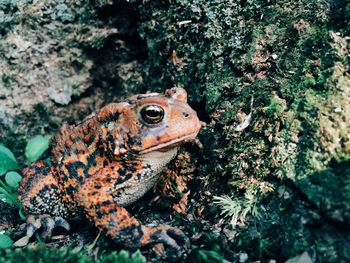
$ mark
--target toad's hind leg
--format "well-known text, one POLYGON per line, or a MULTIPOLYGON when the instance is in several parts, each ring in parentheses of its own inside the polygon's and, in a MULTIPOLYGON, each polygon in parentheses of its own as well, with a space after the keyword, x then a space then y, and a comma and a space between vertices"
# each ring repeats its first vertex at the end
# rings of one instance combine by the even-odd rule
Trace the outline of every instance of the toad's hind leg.
POLYGON ((25 214, 34 214, 38 215, 47 214, 58 216, 67 217, 68 211, 62 201, 62 193, 59 188, 57 181, 53 174, 53 168, 48 166, 44 161, 40 161, 33 163, 27 168, 22 171, 24 176, 20 183, 20 186, 18 190, 18 198, 22 205, 25 214))
POLYGON ((23 170, 23 177, 18 190, 18 198, 22 205, 23 211, 27 216, 27 221, 23 226, 23 230, 25 235, 14 243, 14 247, 19 247, 26 246, 35 232, 42 227, 42 237, 46 240, 51 238, 52 232, 56 227, 62 227, 69 231, 70 227, 68 223, 61 216, 65 217, 69 214, 67 208, 63 205, 62 198, 62 194, 57 183, 57 181, 53 174, 53 168, 49 167, 43 161, 39 161, 32 164, 27 168, 23 170))

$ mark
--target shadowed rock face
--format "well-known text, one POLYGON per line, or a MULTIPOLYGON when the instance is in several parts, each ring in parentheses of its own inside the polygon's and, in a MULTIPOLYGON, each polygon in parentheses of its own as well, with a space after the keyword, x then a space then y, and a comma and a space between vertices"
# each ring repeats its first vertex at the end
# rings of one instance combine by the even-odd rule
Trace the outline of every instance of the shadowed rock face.
POLYGON ((0 70, 1 74, 0 87, 0 138, 6 138, 10 145, 13 139, 23 145, 25 137, 35 134, 54 131, 64 121, 75 121, 89 114, 106 103, 137 92, 143 81, 140 70, 144 51, 144 44, 140 39, 135 31, 135 24, 137 20, 136 13, 129 4, 120 5, 118 11, 114 8, 107 11, 100 7, 80 2, 63 1, 59 3, 52 1, 43 1, 39 3, 5 2, 0 4, 0 34, 0 51, 1 57, 0 70), (114 18, 124 10, 125 15, 114 18))
POLYGON ((128 4, 122 2, 100 1, 95 6, 79 3, 56 4, 48 0, 41 3, 3 9, 7 22, 0 22, 0 48, 3 60, 0 64, 0 72, 4 72, 0 86, 0 116, 0 135, 8 141, 24 137, 24 131, 29 130, 29 134, 49 132, 63 120, 76 120, 105 103, 125 95, 149 90, 160 91, 175 85, 185 87, 189 92, 189 100, 207 126, 199 133, 204 149, 194 155, 197 167, 192 193, 195 201, 192 208, 201 211, 211 230, 220 231, 228 238, 234 237, 222 251, 224 255, 232 255, 232 251, 246 251, 251 259, 274 259, 283 261, 306 251, 319 262, 349 261, 348 207, 350 194, 348 181, 350 95, 348 50, 349 32, 349 5, 342 1, 289 1, 269 2, 256 0, 250 2, 174 1, 168 3, 156 1, 128 4), (231 217, 222 225, 219 205, 212 205, 212 196, 221 196, 229 195, 234 203, 245 209, 256 208, 260 216, 248 212, 232 232, 231 217), (250 125, 238 133, 235 128, 246 121, 249 115, 251 119, 250 125), (18 20, 25 13, 40 20, 18 20), (19 134, 8 135, 10 130, 19 134), (16 49, 8 43, 19 45, 16 49))

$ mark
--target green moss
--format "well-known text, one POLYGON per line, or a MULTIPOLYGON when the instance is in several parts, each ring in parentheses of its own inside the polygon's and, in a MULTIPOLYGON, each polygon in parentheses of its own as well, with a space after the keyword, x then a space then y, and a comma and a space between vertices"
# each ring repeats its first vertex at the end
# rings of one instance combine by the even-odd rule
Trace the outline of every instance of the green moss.
POLYGON ((286 101, 282 99, 278 98, 276 95, 270 99, 270 101, 269 105, 264 108, 264 113, 267 114, 268 117, 272 118, 276 118, 281 117, 284 112, 286 109, 286 101))
POLYGON ((127 252, 123 250, 119 252, 114 252, 107 254, 102 254, 97 258, 93 259, 93 258, 83 253, 79 253, 75 252, 71 249, 63 249, 50 248, 43 246, 39 246, 36 248, 26 248, 22 250, 15 251, 9 250, 0 250, 0 262, 2 263, 29 262, 27 263, 36 262, 70 262, 89 263, 96 262, 107 263, 111 262, 126 263, 142 263, 147 261, 145 259, 139 251, 131 255, 127 252))

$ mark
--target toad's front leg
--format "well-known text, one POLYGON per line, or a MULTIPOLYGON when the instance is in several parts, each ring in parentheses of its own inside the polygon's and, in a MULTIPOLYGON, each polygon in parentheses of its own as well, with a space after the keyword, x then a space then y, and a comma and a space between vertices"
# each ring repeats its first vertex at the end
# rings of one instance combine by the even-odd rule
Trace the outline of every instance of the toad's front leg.
POLYGON ((97 227, 105 232, 114 240, 119 243, 128 247, 139 247, 154 243, 161 243, 177 250, 181 249, 180 248, 176 241, 176 239, 187 243, 187 238, 180 229, 170 226, 162 225, 155 227, 150 227, 142 225, 140 223, 137 219, 129 214, 126 209, 117 205, 111 201, 103 201, 102 203, 93 205, 85 208, 89 219, 94 222, 97 227))
POLYGON ((180 248, 176 240, 187 243, 188 239, 184 233, 179 229, 174 227, 163 225, 152 227, 142 225, 137 219, 129 214, 126 209, 116 204, 113 197, 110 193, 114 192, 110 185, 101 186, 102 178, 100 180, 96 180, 89 178, 84 186, 78 194, 78 198, 80 205, 84 207, 85 212, 88 218, 100 229, 117 242, 128 247, 139 247, 154 243, 161 243, 169 247, 179 250, 180 248))

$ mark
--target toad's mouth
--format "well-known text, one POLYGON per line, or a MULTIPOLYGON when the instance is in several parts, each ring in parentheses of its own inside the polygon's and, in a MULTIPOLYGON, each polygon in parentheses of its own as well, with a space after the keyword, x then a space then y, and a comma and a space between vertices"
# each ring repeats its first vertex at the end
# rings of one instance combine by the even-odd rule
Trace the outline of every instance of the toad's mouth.
POLYGON ((145 149, 139 152, 141 155, 149 153, 149 152, 158 151, 164 152, 176 147, 187 142, 193 141, 196 137, 198 133, 199 132, 195 132, 193 133, 179 138, 160 144, 156 145, 156 146, 145 149))

